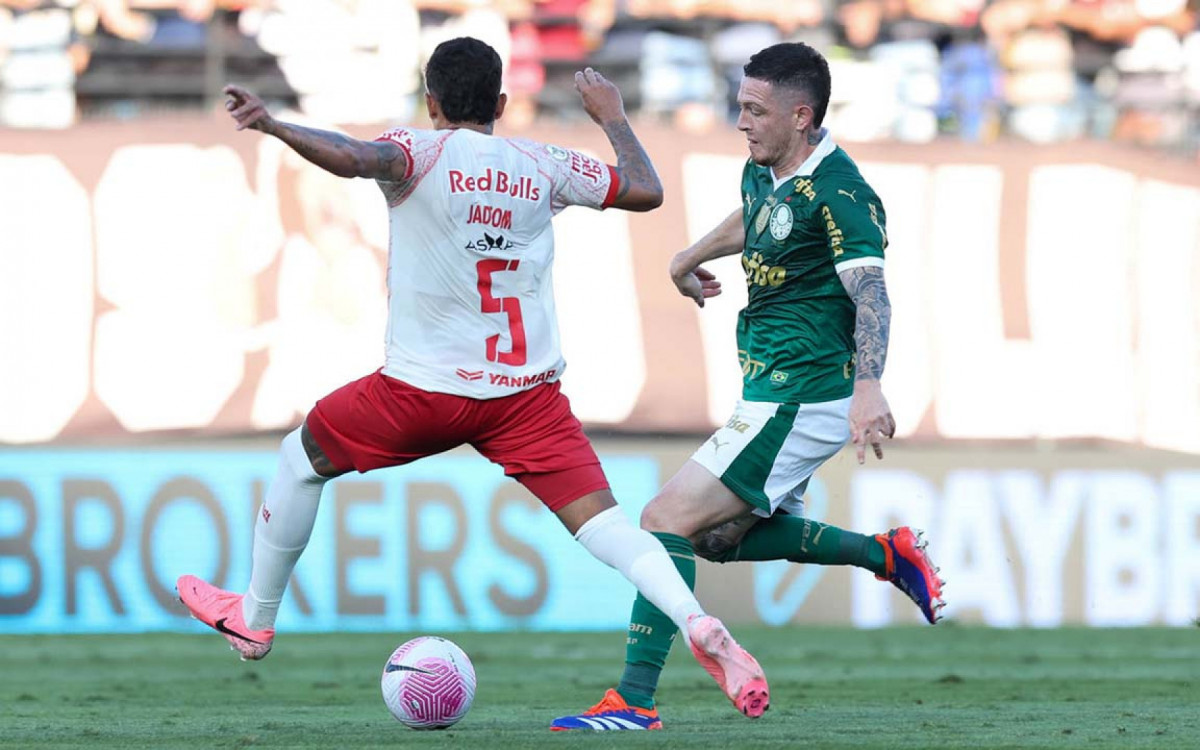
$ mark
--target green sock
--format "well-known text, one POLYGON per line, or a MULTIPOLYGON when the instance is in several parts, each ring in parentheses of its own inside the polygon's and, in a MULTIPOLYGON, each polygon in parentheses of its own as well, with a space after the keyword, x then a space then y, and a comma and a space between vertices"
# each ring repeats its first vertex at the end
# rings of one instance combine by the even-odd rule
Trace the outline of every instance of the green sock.
POLYGON ((880 576, 885 574, 886 558, 883 546, 872 536, 867 536, 801 517, 786 515, 776 515, 757 524, 746 534, 741 543, 724 554, 718 562, 775 560, 784 559, 799 563, 813 563, 821 565, 851 565, 866 569, 880 576))
MULTIPOLYGON (((678 629, 669 617, 639 594, 633 604, 627 638, 625 669, 616 690, 630 706, 652 709, 658 680, 678 629)), ((680 536, 664 533, 654 533, 666 549, 680 574, 689 587, 694 589, 696 567, 693 547, 689 540, 680 536)))

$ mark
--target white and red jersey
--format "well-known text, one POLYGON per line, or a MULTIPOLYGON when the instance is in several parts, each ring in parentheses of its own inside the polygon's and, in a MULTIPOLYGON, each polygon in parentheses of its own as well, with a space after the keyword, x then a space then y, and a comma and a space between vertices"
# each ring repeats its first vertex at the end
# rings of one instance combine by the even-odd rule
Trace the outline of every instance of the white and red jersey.
POLYGON ((610 166, 578 152, 527 140, 492 136, 465 129, 436 131, 398 128, 379 136, 405 149, 411 169, 401 182, 379 182, 389 202, 389 313, 384 374, 424 390, 483 399, 497 398, 559 379, 564 368, 553 296, 552 264, 554 251, 551 217, 570 204, 604 209, 614 198, 618 181, 610 166))

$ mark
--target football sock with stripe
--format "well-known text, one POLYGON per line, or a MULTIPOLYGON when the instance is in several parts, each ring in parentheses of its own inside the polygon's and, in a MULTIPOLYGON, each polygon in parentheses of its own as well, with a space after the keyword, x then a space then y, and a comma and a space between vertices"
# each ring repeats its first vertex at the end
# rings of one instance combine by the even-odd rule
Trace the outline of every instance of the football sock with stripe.
MULTIPOLYGON (((658 680, 678 630, 674 621, 639 594, 632 607, 627 642, 625 667, 616 691, 632 706, 649 709, 653 707, 658 680)), ((684 581, 694 590, 696 567, 693 547, 689 540, 678 535, 654 532, 654 536, 663 544, 684 581)))
POLYGON ((872 536, 867 536, 805 518, 788 515, 776 515, 753 526, 738 545, 716 558, 717 562, 776 560, 783 559, 798 563, 813 563, 821 565, 851 565, 866 569, 882 577, 886 568, 886 556, 882 545, 872 536))

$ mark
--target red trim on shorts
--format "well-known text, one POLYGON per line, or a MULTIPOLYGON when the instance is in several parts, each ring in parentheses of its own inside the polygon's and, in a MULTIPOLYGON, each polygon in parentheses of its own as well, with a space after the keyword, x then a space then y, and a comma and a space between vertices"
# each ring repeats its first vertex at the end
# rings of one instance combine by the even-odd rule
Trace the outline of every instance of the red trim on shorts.
POLYGON ((602 208, 607 208, 611 206, 616 197, 619 187, 620 178, 614 167, 610 165, 606 165, 610 174, 610 184, 606 195, 601 205, 602 208))

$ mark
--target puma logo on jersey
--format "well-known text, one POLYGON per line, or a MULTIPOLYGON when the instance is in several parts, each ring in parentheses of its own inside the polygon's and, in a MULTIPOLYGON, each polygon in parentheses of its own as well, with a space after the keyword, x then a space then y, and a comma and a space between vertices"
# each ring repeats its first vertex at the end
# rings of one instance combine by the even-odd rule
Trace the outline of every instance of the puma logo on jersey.
POLYGON ((857 203, 855 196, 856 191, 852 191, 848 192, 839 188, 836 193, 849 197, 853 202, 857 203))

